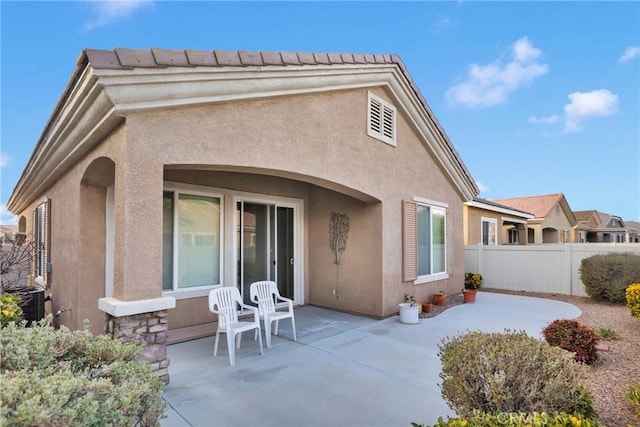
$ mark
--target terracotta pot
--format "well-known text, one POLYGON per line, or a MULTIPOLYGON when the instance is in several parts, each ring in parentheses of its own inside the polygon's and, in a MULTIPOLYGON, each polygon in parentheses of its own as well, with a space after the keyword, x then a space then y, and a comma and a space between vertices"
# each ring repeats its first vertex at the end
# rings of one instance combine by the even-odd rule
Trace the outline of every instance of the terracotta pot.
POLYGON ((433 294, 432 299, 432 303, 437 306, 444 306, 446 302, 446 294, 433 294))
POLYGON ((474 303, 476 302, 477 290, 473 289, 463 289, 463 299, 464 303, 474 303))
POLYGON ((425 301, 421 303, 422 305, 422 312, 425 313, 429 313, 431 309, 431 302, 427 301, 425 301))

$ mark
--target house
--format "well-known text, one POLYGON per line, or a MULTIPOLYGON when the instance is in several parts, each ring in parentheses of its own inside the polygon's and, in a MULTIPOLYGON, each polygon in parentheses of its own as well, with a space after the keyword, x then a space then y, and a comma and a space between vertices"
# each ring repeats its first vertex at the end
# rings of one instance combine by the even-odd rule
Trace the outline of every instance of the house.
POLYGON ((517 245, 526 245, 528 236, 527 231, 527 221, 534 218, 532 214, 481 198, 476 197, 471 202, 465 202, 463 207, 464 241, 465 246, 477 244, 490 245, 500 245, 504 244, 517 245))
POLYGON ((634 221, 626 221, 624 222, 625 226, 629 228, 629 243, 640 243, 640 222, 634 221))
POLYGON ((580 236, 579 242, 601 242, 630 243, 637 242, 638 228, 630 222, 626 222, 619 216, 609 214, 593 210, 586 210, 582 211, 573 211, 579 225, 584 226, 585 230, 580 236))
POLYGON ((527 239, 528 243, 563 243, 576 242, 574 227, 578 224, 563 193, 502 199, 493 199, 490 201, 508 206, 512 208, 533 214, 533 218, 527 220, 527 239))
POLYGON ((167 342, 214 334, 216 318, 207 310, 208 291, 219 286, 237 286, 247 301, 250 282, 267 279, 277 280, 281 293, 294 301, 379 318, 395 314, 406 292, 425 299, 437 291, 458 292, 463 282, 463 204, 478 194, 474 180, 397 55, 224 51, 114 49, 84 50, 8 202, 8 209, 19 216, 19 231, 31 233, 44 250, 34 266, 34 281, 47 285, 52 295, 51 311, 64 310, 57 321, 72 328, 79 328, 89 318, 94 333, 106 331, 116 337, 144 330, 162 369, 167 342))

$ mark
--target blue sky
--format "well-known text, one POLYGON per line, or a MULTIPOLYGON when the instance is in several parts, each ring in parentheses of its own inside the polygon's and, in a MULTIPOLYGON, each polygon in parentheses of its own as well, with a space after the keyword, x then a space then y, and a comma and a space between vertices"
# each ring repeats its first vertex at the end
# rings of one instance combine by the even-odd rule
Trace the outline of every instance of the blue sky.
POLYGON ((480 197, 494 199, 563 192, 573 210, 593 209, 622 216, 626 220, 640 221, 640 2, 363 2, 249 2, 119 1, 25 2, 0 0, 1 32, 1 59, 0 224, 14 221, 5 205, 83 49, 148 48, 380 53, 398 53, 481 189, 480 197))

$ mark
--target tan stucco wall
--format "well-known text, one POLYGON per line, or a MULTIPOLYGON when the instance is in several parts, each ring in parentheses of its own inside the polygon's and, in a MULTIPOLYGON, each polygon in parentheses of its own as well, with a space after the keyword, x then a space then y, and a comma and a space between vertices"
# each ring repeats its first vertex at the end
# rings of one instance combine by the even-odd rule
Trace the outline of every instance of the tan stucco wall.
POLYGON ((98 310, 98 298, 103 297, 105 292, 104 253, 105 235, 104 231, 105 223, 104 214, 105 192, 104 187, 81 184, 84 175, 92 161, 101 157, 108 157, 117 162, 121 159, 121 149, 125 136, 124 127, 120 127, 107 137, 104 142, 64 175, 35 202, 20 214, 27 218, 26 224, 28 233, 33 232, 32 210, 47 198, 51 199, 50 226, 51 226, 50 243, 51 251, 49 259, 52 267, 50 288, 44 293, 51 296, 51 301, 45 304, 46 311, 52 313, 63 310, 55 320, 56 324, 75 329, 81 328, 84 320, 89 320, 91 331, 95 334, 104 333, 105 314, 98 310))
MULTIPOLYGON (((104 314, 98 311, 96 299, 104 294, 104 228, 103 188, 91 186, 81 190, 80 180, 91 161, 105 155, 115 162, 115 206, 114 297, 125 301, 161 297, 162 251, 162 181, 167 180, 297 198, 305 202, 304 240, 305 264, 305 302, 378 317, 394 314, 405 292, 422 301, 439 291, 458 293, 463 283, 463 200, 399 109, 396 148, 366 135, 367 91, 351 90, 342 92, 297 96, 159 111, 126 113, 126 128, 118 129, 46 192, 53 201, 52 243, 57 305, 74 307, 74 312, 60 317, 72 327, 79 327, 82 317, 104 321, 104 314), (402 200, 418 197, 447 204, 447 279, 418 285, 402 282, 402 200), (350 215, 351 228, 342 264, 335 266, 328 244, 329 214, 333 211, 350 215), (203 169, 227 170, 202 173, 203 169)), ((171 329, 212 321, 204 298, 177 301, 177 308, 169 313, 171 329)), ((232 256, 225 256, 225 282, 233 283, 232 256)), ((232 253, 233 233, 226 232, 225 253, 232 253)), ((382 89, 375 89, 376 95, 392 100, 382 89)), ((224 207, 228 215, 234 207, 229 203, 224 207)))
POLYGON ((535 234, 535 242, 529 242, 538 244, 543 243, 562 243, 562 230, 569 230, 569 242, 573 242, 575 239, 575 234, 571 232, 573 227, 561 208, 560 205, 555 205, 544 219, 529 221, 528 227, 533 229, 535 234), (555 229, 555 231, 551 230, 547 230, 549 238, 544 239, 543 235, 545 229, 555 229))
POLYGON ((464 240, 464 245, 476 245, 482 243, 482 226, 481 224, 482 218, 486 218, 495 219, 497 222, 496 236, 498 245, 505 243, 505 235, 506 231, 502 230, 502 218, 501 214, 478 208, 465 205, 462 206, 466 214, 464 229, 465 233, 464 240))

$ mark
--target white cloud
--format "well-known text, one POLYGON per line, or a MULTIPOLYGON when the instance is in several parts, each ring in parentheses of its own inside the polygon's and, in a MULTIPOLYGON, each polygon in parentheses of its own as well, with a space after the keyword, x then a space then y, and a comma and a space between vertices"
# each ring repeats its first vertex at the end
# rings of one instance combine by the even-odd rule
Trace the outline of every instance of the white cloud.
POLYGON ((499 59, 487 65, 471 64, 465 81, 448 89, 445 96, 451 103, 469 107, 486 107, 504 103, 508 100, 509 94, 521 87, 532 83, 536 78, 547 73, 549 69, 548 65, 539 62, 542 51, 534 47, 526 36, 512 44, 512 56, 511 61, 505 64, 499 59))
POLYGON ((154 1, 148 0, 90 0, 95 17, 87 22, 84 27, 85 31, 89 31, 99 27, 103 27, 119 20, 127 18, 141 8, 152 5, 154 1))
POLYGON ((549 125, 557 122, 560 118, 558 115, 553 115, 545 117, 540 117, 532 116, 528 118, 528 122, 534 124, 544 124, 549 125))
POLYGON ((616 114, 618 102, 618 95, 614 94, 608 90, 603 89, 587 92, 575 92, 568 95, 571 102, 564 106, 565 118, 565 124, 563 133, 575 133, 580 132, 584 121, 593 118, 609 116, 616 114))
POLYGON ((5 154, 0 152, 0 167, 4 167, 10 164, 11 157, 5 154))
POLYGON ((17 223, 17 217, 8 211, 6 205, 4 204, 0 204, 0 224, 7 225, 16 225, 17 223))
POLYGON ((627 62, 637 57, 640 57, 640 46, 630 46, 625 49, 625 50, 621 57, 617 60, 621 63, 627 62))
POLYGON ((443 17, 445 18, 441 18, 431 26, 434 33, 438 34, 445 30, 446 29, 451 26, 451 22, 449 18, 443 17))
POLYGON ((479 190, 480 194, 486 193, 489 191, 489 187, 478 181, 476 181, 476 184, 479 190))

